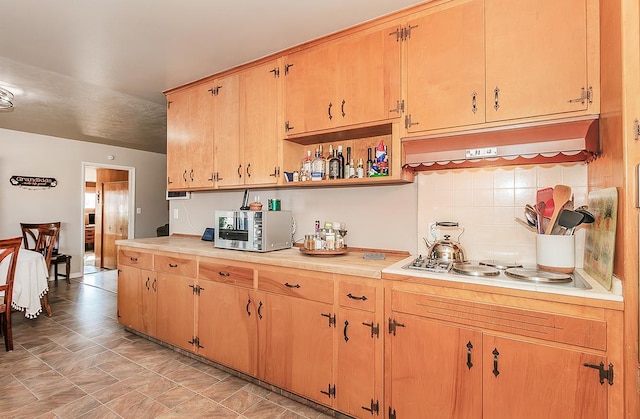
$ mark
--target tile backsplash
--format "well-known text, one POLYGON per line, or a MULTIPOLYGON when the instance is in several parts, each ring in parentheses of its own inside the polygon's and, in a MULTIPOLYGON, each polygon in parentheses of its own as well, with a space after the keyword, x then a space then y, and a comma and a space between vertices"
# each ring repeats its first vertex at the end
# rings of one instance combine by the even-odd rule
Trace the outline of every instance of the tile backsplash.
MULTIPOLYGON (((418 253, 426 254, 427 248, 422 237, 433 239, 428 227, 437 221, 456 221, 465 229, 459 240, 466 252, 468 259, 475 260, 493 259, 507 262, 515 261, 528 265, 535 265, 536 245, 535 234, 516 222, 514 217, 524 218, 524 206, 528 203, 534 205, 537 189, 563 184, 570 186, 574 195, 575 207, 587 204, 587 166, 583 163, 545 165, 422 172, 417 177, 418 188, 417 243, 418 253)), ((582 267, 584 244, 584 228, 576 231, 576 267, 582 267)), ((461 229, 456 230, 435 230, 440 239, 446 232, 455 241, 461 229)))

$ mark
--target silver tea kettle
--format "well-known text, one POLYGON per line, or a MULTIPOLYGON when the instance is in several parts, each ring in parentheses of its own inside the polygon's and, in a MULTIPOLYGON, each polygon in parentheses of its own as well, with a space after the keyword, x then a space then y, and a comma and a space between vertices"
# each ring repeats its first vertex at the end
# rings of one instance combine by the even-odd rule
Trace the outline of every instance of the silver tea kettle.
MULTIPOLYGON (((460 238, 464 232, 464 228, 461 228, 461 231, 456 241, 450 239, 450 235, 446 234, 444 235, 444 239, 436 240, 432 243, 426 238, 423 239, 428 248, 428 258, 433 259, 456 262, 465 262, 467 261, 465 252, 459 242, 460 238)), ((437 222, 431 226, 431 235, 436 239, 435 229, 441 227, 445 227, 449 228, 454 227, 459 227, 458 222, 437 222)))

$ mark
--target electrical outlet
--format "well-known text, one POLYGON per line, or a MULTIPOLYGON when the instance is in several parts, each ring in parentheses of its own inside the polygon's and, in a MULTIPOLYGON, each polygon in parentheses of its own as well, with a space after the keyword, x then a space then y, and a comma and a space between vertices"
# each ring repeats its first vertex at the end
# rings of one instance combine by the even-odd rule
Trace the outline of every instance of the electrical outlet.
POLYGON ((136 210, 136 214, 140 215, 142 212, 141 208, 137 208, 136 210))
POLYGON ((177 208, 174 208, 173 213, 173 217, 174 219, 178 219, 179 217, 179 212, 177 208))

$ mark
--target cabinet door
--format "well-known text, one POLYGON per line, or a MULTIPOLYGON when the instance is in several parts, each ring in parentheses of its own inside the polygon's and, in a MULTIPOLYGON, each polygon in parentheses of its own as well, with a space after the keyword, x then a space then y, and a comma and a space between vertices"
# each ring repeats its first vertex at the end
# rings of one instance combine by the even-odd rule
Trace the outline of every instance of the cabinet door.
POLYGON ((589 102, 571 101, 581 96, 581 89, 588 89, 587 70, 586 8, 584 0, 568 0, 559 2, 555 0, 485 0, 486 44, 486 75, 487 121, 494 121, 583 110, 587 108, 589 102), (497 107, 494 100, 496 93, 498 100, 497 107))
POLYGON ((279 133, 278 129, 281 125, 278 118, 279 88, 281 79, 280 74, 280 62, 276 60, 242 72, 240 76, 241 95, 240 104, 240 136, 244 154, 244 163, 247 167, 245 180, 245 184, 276 184, 279 178, 275 176, 278 164, 279 148, 279 133))
POLYGON ((484 38, 484 9, 482 0, 475 0, 467 2, 448 3, 428 10, 425 16, 409 21, 410 37, 407 41, 407 113, 411 119, 411 125, 407 127, 408 132, 413 132, 483 123, 485 119, 485 87, 484 38))
POLYGON ((607 418, 607 401, 608 383, 600 384, 598 371, 584 366, 585 363, 597 365, 601 362, 607 365, 606 359, 600 356, 583 353, 575 350, 557 348, 484 334, 483 361, 484 374, 483 385, 483 402, 484 418, 571 418, 607 418))
MULTIPOLYGON (((387 334, 387 349, 391 353, 386 355, 391 362, 387 367, 387 373, 391 374, 390 385, 390 410, 395 411, 398 418, 414 418, 423 417, 468 419, 473 418, 482 418, 482 334, 476 331, 447 325, 416 317, 393 313, 391 319, 396 324, 395 333, 387 334)), ((518 417, 506 415, 501 417, 518 417)))
POLYGON ((189 136, 189 90, 181 90, 167 96, 167 190, 184 189, 187 187, 186 167, 188 158, 187 147, 189 136))
POLYGON ((242 164, 241 145, 239 139, 239 74, 233 74, 223 78, 215 80, 214 87, 218 93, 214 96, 215 102, 215 126, 214 130, 215 144, 215 164, 218 175, 217 186, 242 185, 246 168, 242 164))
POLYGON ((335 101, 337 94, 335 79, 337 64, 334 50, 327 45, 320 46, 308 49, 289 55, 285 67, 286 99, 286 107, 285 118, 288 123, 289 129, 288 134, 296 134, 323 129, 332 126, 336 107, 335 101))
POLYGON ((213 175, 214 171, 214 122, 216 110, 214 97, 212 93, 210 84, 201 84, 188 89, 190 96, 189 113, 190 118, 189 135, 185 157, 189 163, 188 166, 187 181, 190 187, 194 188, 213 187, 214 183, 213 175))
POLYGON ((330 324, 328 316, 336 316, 332 311, 332 305, 302 299, 271 294, 261 293, 258 312, 259 346, 259 378, 265 381, 326 405, 331 405, 333 398, 329 390, 334 386, 332 365, 333 361, 333 335, 336 327, 330 324))
POLYGON ((157 294, 157 278, 155 272, 146 270, 139 270, 140 284, 142 288, 141 297, 141 310, 140 314, 141 320, 141 327, 140 331, 151 336, 155 337, 157 336, 156 332, 157 294))
POLYGON ((396 26, 392 25, 364 34, 359 34, 348 37, 336 45, 336 73, 333 80, 336 85, 337 95, 333 100, 333 126, 340 126, 372 122, 385 120, 390 117, 400 117, 399 113, 391 111, 397 107, 397 103, 400 99, 400 45, 395 34, 396 26))
POLYGON ((142 292, 140 281, 139 269, 126 266, 119 266, 118 275, 117 309, 118 317, 118 322, 124 326, 137 330, 141 330, 142 326, 140 312, 141 312, 142 292))
POLYGON ((198 300, 198 334, 200 346, 198 353, 209 359, 244 373, 255 376, 257 371, 257 304, 251 290, 244 288, 208 281, 200 281, 199 284, 202 288, 198 300))
POLYGON ((372 333, 372 326, 376 328, 375 314, 371 312, 347 309, 340 309, 337 324, 339 333, 338 340, 338 369, 336 379, 336 407, 339 411, 360 417, 374 413, 382 401, 376 386, 376 370, 382 366, 376 364, 376 346, 381 344, 379 333, 372 333))
POLYGON ((193 291, 194 279, 192 278, 164 273, 157 273, 157 299, 156 332, 157 338, 161 340, 190 351, 195 350, 191 342, 195 335, 194 324, 194 295, 193 291))

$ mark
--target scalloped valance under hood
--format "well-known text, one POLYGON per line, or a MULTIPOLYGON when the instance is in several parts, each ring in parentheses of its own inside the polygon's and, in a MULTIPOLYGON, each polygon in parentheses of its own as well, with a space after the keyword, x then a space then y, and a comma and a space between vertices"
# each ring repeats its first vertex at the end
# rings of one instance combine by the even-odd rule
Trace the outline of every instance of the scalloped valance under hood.
POLYGON ((405 168, 422 171, 490 166, 496 166, 591 161, 600 153, 598 115, 593 116, 491 128, 413 138, 406 138, 402 140, 403 151, 405 155, 405 168), (489 154, 487 157, 470 157, 489 154))

